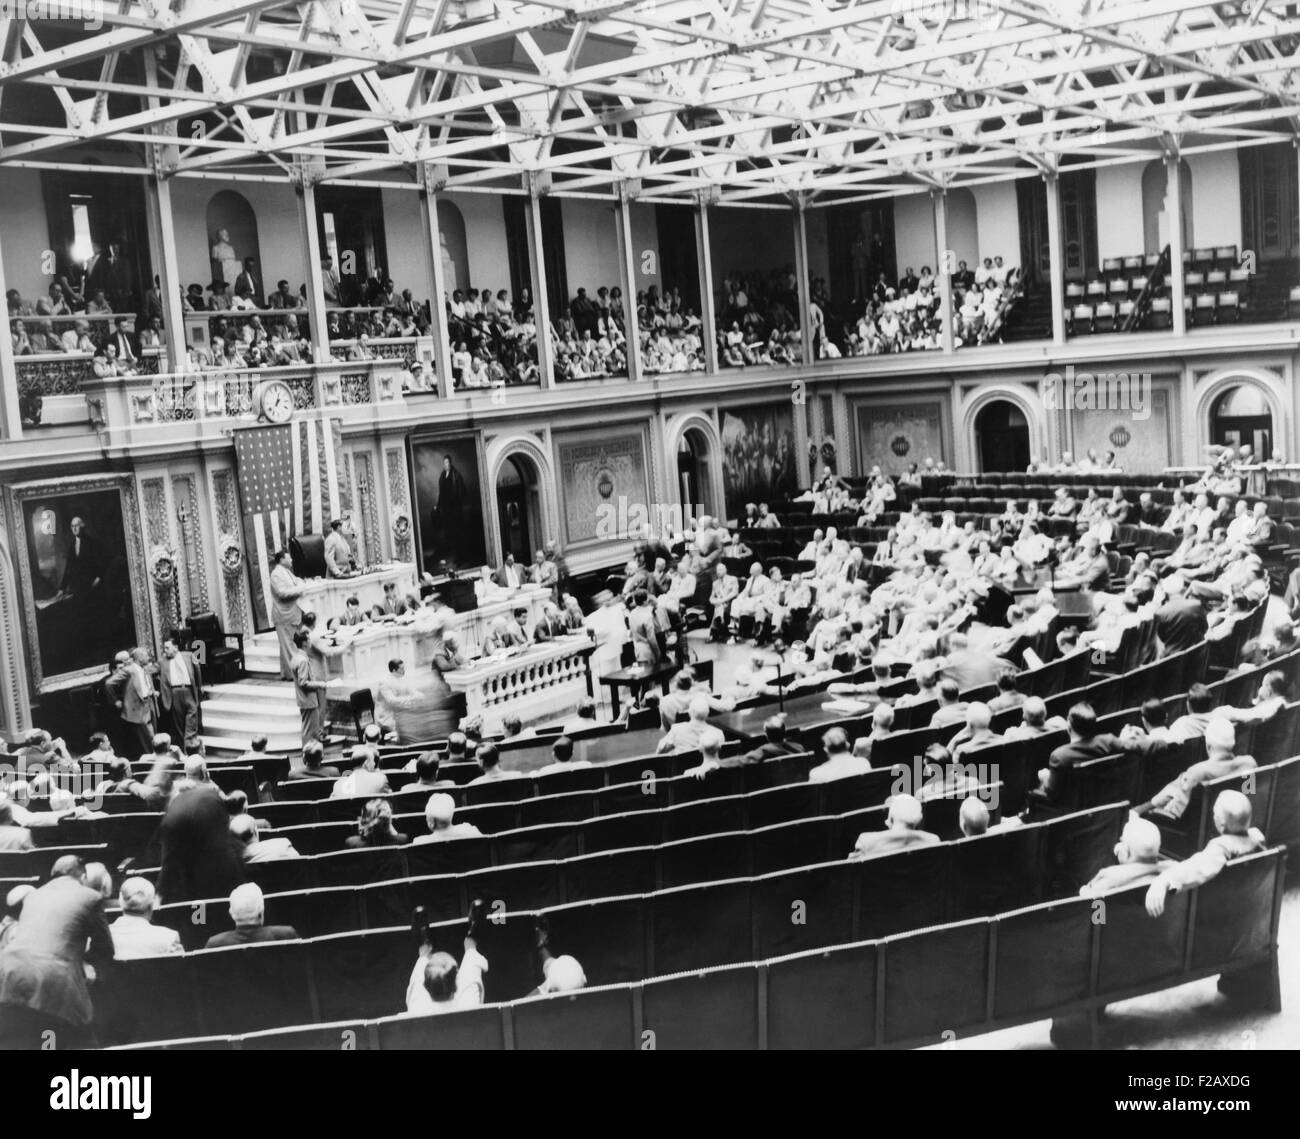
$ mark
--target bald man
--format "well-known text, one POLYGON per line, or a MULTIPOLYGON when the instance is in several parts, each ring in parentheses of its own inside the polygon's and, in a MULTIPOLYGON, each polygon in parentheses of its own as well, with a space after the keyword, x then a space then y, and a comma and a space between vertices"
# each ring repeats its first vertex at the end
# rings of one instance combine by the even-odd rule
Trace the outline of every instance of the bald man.
POLYGON ((1091 897, 1150 881, 1176 863, 1160 858, 1161 835, 1158 827, 1147 819, 1131 818, 1126 824, 1114 849, 1117 864, 1101 868, 1091 880, 1079 889, 1080 896, 1091 897))
POLYGON ((860 834, 849 857, 850 861, 860 861, 920 846, 939 844, 940 840, 937 835, 922 829, 923 815, 922 805, 915 797, 907 794, 897 794, 890 798, 885 830, 877 832, 864 832, 860 834))
POLYGON ((236 929, 213 935, 206 944, 204 948, 214 948, 270 941, 295 940, 299 937, 294 927, 285 925, 269 926, 264 925, 265 907, 263 892, 256 883, 244 883, 233 890, 229 897, 229 912, 236 929))
POLYGON ((172 929, 151 924, 158 902, 157 895, 152 883, 142 877, 130 877, 122 883, 119 900, 122 913, 109 927, 116 959, 123 960, 164 956, 181 953, 183 949, 178 933, 172 929))
POLYGON ((455 802, 451 795, 443 793, 432 794, 426 804, 425 817, 429 831, 427 835, 417 836, 413 841, 413 845, 465 838, 480 837, 482 832, 472 823, 454 823, 455 802))
POLYGON ((1163 914, 1167 894, 1199 886, 1217 876, 1228 862, 1265 849, 1265 838, 1261 830, 1252 826, 1252 806, 1247 796, 1238 791, 1228 790, 1220 793, 1214 804, 1213 817, 1217 835, 1209 841, 1203 850, 1160 874, 1151 885, 1146 896, 1146 909, 1153 918, 1163 914))

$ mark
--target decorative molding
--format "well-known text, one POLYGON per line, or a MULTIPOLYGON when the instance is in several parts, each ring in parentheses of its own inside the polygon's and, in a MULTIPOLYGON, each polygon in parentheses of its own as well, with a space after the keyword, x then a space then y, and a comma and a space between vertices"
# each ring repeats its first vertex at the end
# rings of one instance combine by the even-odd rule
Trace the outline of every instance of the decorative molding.
POLYGON ((415 561, 412 546, 413 536, 411 522, 408 488, 409 482, 403 448, 389 448, 384 451, 384 462, 390 507, 394 518, 393 533, 395 557, 402 561, 415 561), (406 525, 404 533, 395 520, 399 515, 406 516, 406 525))
POLYGON ((375 487, 371 457, 367 452, 356 452, 353 456, 354 467, 361 519, 367 547, 367 559, 377 561, 384 557, 385 546, 381 540, 376 485, 375 487))
MULTIPOLYGON (((167 487, 164 477, 153 477, 140 480, 140 493, 143 505, 148 548, 152 551, 160 547, 172 551, 175 546, 169 520, 167 487)), ((170 631, 181 623, 180 594, 174 581, 170 590, 155 586, 157 605, 153 607, 154 617, 154 643, 158 644, 170 631)))
POLYGON ((188 567, 190 614, 208 612, 210 608, 206 567, 206 553, 201 522, 197 478, 190 473, 173 479, 173 497, 178 498, 184 494, 189 518, 181 527, 189 544, 185 549, 192 552, 192 565, 188 567))
POLYGON ((0 728, 12 734, 27 728, 30 724, 25 667, 22 651, 22 622, 18 580, 9 551, 4 504, 0 499, 0 728))
MULTIPOLYGON (((219 543, 223 534, 233 536, 242 544, 242 521, 239 516, 235 484, 234 471, 228 468, 224 468, 212 474, 213 499, 215 510, 219 543)), ((224 628, 232 632, 245 632, 247 628, 246 616, 247 604, 245 585, 245 575, 242 571, 233 575, 224 575, 222 586, 225 599, 224 628)))

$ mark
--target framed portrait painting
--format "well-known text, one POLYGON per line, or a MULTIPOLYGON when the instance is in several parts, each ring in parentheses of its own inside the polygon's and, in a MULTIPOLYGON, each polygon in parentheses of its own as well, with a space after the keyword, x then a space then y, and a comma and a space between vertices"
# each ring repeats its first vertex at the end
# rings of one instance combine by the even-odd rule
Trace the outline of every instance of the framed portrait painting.
POLYGON ((488 515, 482 476, 484 466, 480 436, 474 434, 453 436, 421 435, 409 439, 415 527, 421 569, 436 576, 452 570, 474 569, 486 563, 487 554, 484 519, 488 515))
POLYGON ((141 529, 132 480, 126 476, 90 477, 14 485, 6 489, 34 686, 40 691, 51 691, 100 678, 116 652, 152 641, 141 529))

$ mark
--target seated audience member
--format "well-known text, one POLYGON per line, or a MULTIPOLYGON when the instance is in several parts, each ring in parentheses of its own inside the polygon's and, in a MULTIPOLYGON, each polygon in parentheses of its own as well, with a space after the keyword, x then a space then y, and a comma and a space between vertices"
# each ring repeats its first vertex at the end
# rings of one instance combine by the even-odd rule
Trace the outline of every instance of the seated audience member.
POLYGON ((1167 895, 1170 891, 1177 892, 1204 884, 1218 875, 1229 861, 1264 850, 1265 838, 1261 830, 1252 826, 1252 809, 1250 799, 1239 791, 1225 790, 1217 796, 1213 809, 1213 819, 1217 833, 1201 851, 1163 871, 1149 887, 1146 898, 1146 909, 1153 918, 1163 915, 1167 895))
POLYGON ((959 809, 958 823, 962 836, 967 838, 981 836, 988 832, 990 824, 990 815, 987 805, 978 798, 972 795, 964 799, 959 809))
POLYGON ((720 755, 725 739, 723 732, 709 725, 700 735, 698 746, 701 756, 701 763, 687 770, 682 774, 701 778, 723 766, 720 755))
POLYGON ((992 715, 989 705, 982 702, 974 702, 968 705, 965 726, 947 742, 954 759, 960 759, 963 753, 1003 743, 1004 737, 993 732, 990 727, 992 715))
POLYGON ((554 741, 552 748, 553 761, 533 773, 538 776, 547 775, 563 771, 577 770, 591 767, 590 761, 583 758, 573 759, 574 742, 566 735, 562 735, 554 741))
POLYGON ((507 779, 521 778, 523 773, 516 770, 508 770, 500 767, 500 752, 494 743, 485 743, 477 748, 476 760, 483 772, 469 782, 470 786, 507 779))
POLYGON ((268 754, 269 740, 265 734, 259 734, 251 737, 249 749, 242 753, 236 762, 242 764, 247 764, 254 760, 266 758, 268 754))
POLYGON ((787 735, 786 716, 782 713, 777 713, 767 718, 764 723, 764 742, 751 750, 733 758, 721 761, 721 766, 742 766, 780 758, 787 755, 797 754, 805 750, 797 743, 789 739, 787 735))
POLYGON ((843 728, 835 727, 827 730, 823 735, 821 741, 823 753, 827 756, 825 762, 812 768, 809 774, 809 782, 818 783, 827 782, 868 773, 872 769, 868 760, 852 754, 847 734, 843 728))
POLYGON ((569 954, 554 956, 548 954, 542 959, 543 981, 531 995, 543 996, 573 992, 586 988, 587 982, 585 972, 577 959, 569 954))
POLYGON ((1152 813, 1177 820, 1185 812, 1194 789, 1202 784, 1213 780, 1254 770, 1257 765, 1255 759, 1249 755, 1235 756, 1235 729, 1230 720, 1216 716, 1207 725, 1204 735, 1207 758, 1193 764, 1156 794, 1148 804, 1152 813))
POLYGON ((482 833, 473 823, 454 823, 455 801, 449 794, 438 793, 430 796, 425 808, 425 816, 429 834, 415 837, 413 844, 421 844, 465 838, 481 837, 482 833))
POLYGON ((351 849, 383 846, 402 845, 411 841, 410 836, 396 830, 393 822, 391 805, 385 799, 373 799, 366 802, 358 819, 358 834, 350 837, 346 841, 346 846, 351 849))
POLYGON ((434 790, 454 789, 456 785, 454 780, 439 777, 441 762, 434 751, 426 751, 416 758, 414 769, 417 775, 417 780, 412 786, 418 788, 434 790))
POLYGON ((877 705, 872 714, 872 725, 870 733, 855 740, 853 746, 853 755, 870 763, 873 749, 875 744, 894 735, 895 709, 885 702, 877 705))
POLYGON ((36 888, 29 884, 22 884, 12 888, 5 896, 4 913, 0 920, 0 950, 4 947, 21 916, 23 905, 27 897, 34 893, 36 888))
POLYGON ((118 898, 122 915, 110 924, 109 929, 113 942, 115 959, 123 960, 163 956, 184 952, 179 935, 174 929, 152 925, 152 918, 159 902, 152 882, 140 877, 129 877, 123 881, 118 898))
POLYGON ((864 832, 859 835, 849 859, 853 861, 864 860, 917 846, 937 844, 940 840, 937 835, 921 829, 923 811, 921 803, 913 796, 906 794, 896 794, 889 799, 885 830, 876 832, 864 832))
POLYGON ((15 824, 13 806, 7 798, 0 798, 0 851, 17 852, 32 850, 35 846, 31 831, 15 824))
POLYGON ((1160 858, 1161 835, 1158 827, 1149 820, 1133 817, 1125 824, 1119 841, 1115 844, 1114 851, 1117 863, 1100 869, 1079 891, 1081 896, 1092 897, 1152 880, 1172 863, 1160 858))
POLYGON ((564 723, 562 730, 564 735, 572 735, 584 732, 599 726, 595 701, 589 697, 584 697, 578 703, 575 710, 575 716, 564 723))
POLYGON ((378 752, 372 747, 361 745, 352 750, 352 758, 360 760, 361 764, 337 780, 331 792, 330 798, 372 797, 389 793, 390 787, 386 774, 380 769, 378 752))
POLYGON ((263 890, 255 883, 246 883, 239 886, 230 894, 229 911, 236 929, 214 935, 208 939, 205 948, 216 948, 262 942, 296 940, 299 935, 291 925, 264 925, 265 905, 263 890))
POLYGON ((929 726, 933 728, 961 724, 966 718, 969 706, 960 700, 959 689, 956 681, 945 677, 938 685, 939 708, 934 712, 929 726))
POLYGON ((316 778, 339 779, 341 772, 336 766, 324 764, 324 746, 318 742, 312 742, 304 746, 302 750, 303 766, 290 770, 287 780, 296 780, 316 778))
POLYGON ((1068 771, 1078 763, 1088 760, 1116 754, 1127 749, 1118 738, 1111 733, 1098 733, 1095 710, 1088 703, 1080 702, 1070 708, 1067 721, 1069 741, 1052 751, 1047 766, 1038 772, 1040 784, 1030 795, 1040 802, 1054 803, 1062 796, 1068 771))
POLYGON ((1068 726, 1062 717, 1048 717, 1046 704, 1042 697, 1027 697, 1021 708, 1022 722, 1009 728, 1004 735, 1006 739, 1028 739, 1065 730, 1068 726))
POLYGON ((288 838, 276 837, 265 839, 259 839, 257 821, 251 815, 241 814, 232 819, 230 825, 231 834, 242 844, 242 856, 245 863, 257 863, 299 857, 298 853, 288 838))
POLYGON ((690 752, 698 749, 702 734, 710 728, 707 721, 712 709, 711 699, 707 695, 697 694, 692 697, 688 706, 688 720, 674 724, 660 741, 656 750, 660 754, 690 752))
POLYGON ((475 937, 465 936, 462 959, 459 965, 451 954, 433 950, 427 945, 422 947, 408 983, 406 998, 406 1013, 414 1015, 439 1014, 482 1005, 485 999, 484 976, 489 970, 489 961, 478 951, 475 937))
POLYGON ((1026 702, 1026 697, 1019 689, 1018 677, 1014 669, 1005 669, 998 674, 997 683, 998 694, 988 701, 989 708, 995 713, 1022 706, 1026 702))
POLYGON ((1187 712, 1175 719, 1169 727, 1169 736, 1176 742, 1203 737, 1213 713, 1213 695, 1207 685, 1196 683, 1189 688, 1186 701, 1187 712))

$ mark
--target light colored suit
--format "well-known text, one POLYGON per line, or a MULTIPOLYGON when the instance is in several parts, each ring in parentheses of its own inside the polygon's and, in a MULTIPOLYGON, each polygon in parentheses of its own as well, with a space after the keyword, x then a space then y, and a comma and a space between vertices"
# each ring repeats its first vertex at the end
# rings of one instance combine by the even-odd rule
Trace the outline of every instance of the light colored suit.
POLYGON ((293 637, 301 625, 302 613, 298 600, 303 591, 301 583, 287 567, 277 565, 272 571, 270 577, 270 589, 272 596, 271 618, 277 634, 280 652, 280 671, 282 679, 293 679, 293 674, 290 662, 294 652, 293 637))
POLYGON ((294 681, 296 702, 300 712, 303 745, 320 740, 323 732, 326 699, 324 694, 325 682, 316 678, 309 658, 305 652, 295 648, 290 662, 291 674, 294 681))
POLYGON ((183 950, 178 933, 173 929, 152 925, 148 919, 137 915, 124 914, 110 924, 109 929, 113 942, 115 959, 126 960, 180 954, 183 950))
POLYGON ((335 578, 343 576, 350 572, 352 555, 351 547, 341 533, 331 531, 325 538, 324 549, 327 577, 335 578))

